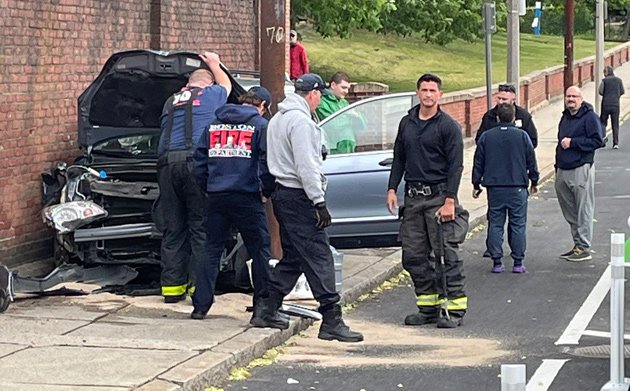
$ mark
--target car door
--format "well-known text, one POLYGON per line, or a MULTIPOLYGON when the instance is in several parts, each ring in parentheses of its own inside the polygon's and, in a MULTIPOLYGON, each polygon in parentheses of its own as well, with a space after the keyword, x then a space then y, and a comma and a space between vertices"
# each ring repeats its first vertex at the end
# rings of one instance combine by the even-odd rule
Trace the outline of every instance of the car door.
MULTIPOLYGON (((376 97, 357 102, 327 118, 320 123, 328 149, 332 152, 324 163, 324 171, 328 179, 326 199, 334 221, 328 231, 332 242, 341 248, 348 247, 370 247, 395 244, 399 226, 398 218, 390 214, 385 206, 388 181, 393 155, 393 147, 397 132, 399 121, 417 101, 415 93, 401 93, 376 97), (347 145, 355 143, 353 148, 337 148, 343 142, 347 145)), ((400 202, 402 202, 404 186, 400 186, 398 192, 400 202)))

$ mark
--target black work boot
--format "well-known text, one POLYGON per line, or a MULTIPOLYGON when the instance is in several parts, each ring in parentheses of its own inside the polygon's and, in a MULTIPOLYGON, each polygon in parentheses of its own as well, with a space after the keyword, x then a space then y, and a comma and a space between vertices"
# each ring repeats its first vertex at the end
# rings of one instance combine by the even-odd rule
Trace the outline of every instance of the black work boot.
POLYGON ((289 326, 289 321, 288 316, 283 315, 278 312, 278 309, 282 303, 269 297, 260 300, 256 303, 250 323, 253 327, 268 328, 287 329, 289 326))
POLYGON ((179 295, 167 295, 163 296, 164 302, 164 303, 171 304, 177 303, 186 299, 186 293, 179 295))
POLYGON ((362 333, 352 331, 345 323, 342 318, 341 308, 337 303, 326 310, 322 311, 323 319, 319 331, 318 338, 324 340, 337 340, 341 342, 359 342, 364 340, 362 333))
POLYGON ((437 328, 456 328, 463 325, 463 318, 466 311, 461 311, 455 310, 446 312, 446 310, 441 310, 437 322, 437 328))
POLYGON ((417 312, 410 314, 405 317, 404 323, 405 325, 416 326, 428 324, 434 324, 438 322, 438 317, 439 309, 423 308, 417 312))

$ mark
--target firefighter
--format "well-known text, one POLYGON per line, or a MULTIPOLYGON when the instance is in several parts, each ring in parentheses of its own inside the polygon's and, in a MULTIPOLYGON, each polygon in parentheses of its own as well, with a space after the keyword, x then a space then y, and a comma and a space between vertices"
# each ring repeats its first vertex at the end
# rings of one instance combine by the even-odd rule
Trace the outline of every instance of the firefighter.
POLYGON ((191 173, 194 145, 207 125, 215 120, 215 110, 225 104, 232 87, 228 75, 221 69, 219 56, 215 53, 206 52, 199 55, 211 70, 199 69, 191 73, 187 85, 168 99, 165 104, 161 118, 161 136, 159 141, 157 170, 160 194, 156 207, 156 224, 163 234, 161 249, 162 272, 161 277, 162 294, 166 303, 174 303, 185 299, 187 293, 192 293, 194 280, 192 273, 197 263, 204 258, 205 248, 204 210, 205 204, 204 195, 196 184, 191 173))
POLYGON ((460 326, 467 307, 467 299, 464 289, 464 277, 462 273, 462 263, 458 254, 458 245, 464 241, 468 227, 468 213, 458 204, 457 195, 463 169, 463 140, 460 125, 441 109, 438 102, 442 94, 440 77, 432 74, 424 74, 417 81, 417 94, 420 103, 410 109, 409 113, 401 119, 394 147, 394 158, 390 175, 387 196, 387 205, 391 213, 402 215, 401 235, 403 254, 403 266, 410 274, 414 284, 418 310, 405 318, 405 325, 418 325, 436 323, 438 328, 452 328, 460 326), (403 176, 406 182, 404 209, 399 212, 396 192, 403 176), (444 267, 435 270, 433 258, 439 254, 444 256, 444 267), (443 284, 442 273, 446 274, 446 280, 443 284))
POLYGON ((200 188, 207 194, 206 207, 207 258, 197 265, 196 289, 193 296, 193 311, 190 318, 202 320, 213 304, 215 286, 222 254, 233 225, 237 228, 252 259, 252 277, 254 289, 253 304, 255 309, 261 296, 266 294, 270 271, 270 237, 266 222, 264 202, 270 197, 275 185, 273 176, 269 174, 265 158, 265 134, 268 121, 262 116, 268 109, 271 102, 271 96, 268 90, 263 87, 254 87, 238 99, 241 104, 227 104, 218 109, 216 113, 217 118, 204 132, 197 146, 194 156, 194 176, 200 188))

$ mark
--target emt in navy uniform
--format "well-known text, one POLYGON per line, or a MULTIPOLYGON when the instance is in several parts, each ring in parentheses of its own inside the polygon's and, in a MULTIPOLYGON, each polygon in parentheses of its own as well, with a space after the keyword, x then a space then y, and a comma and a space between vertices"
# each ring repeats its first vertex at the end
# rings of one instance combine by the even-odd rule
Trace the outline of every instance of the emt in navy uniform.
POLYGON ((253 261, 252 268, 254 290, 253 303, 255 309, 261 296, 266 294, 269 277, 270 237, 266 221, 264 201, 270 197, 275 185, 274 179, 269 173, 266 162, 266 130, 268 122, 263 116, 271 103, 271 96, 268 90, 263 87, 252 87, 247 93, 239 98, 240 104, 227 104, 216 110, 217 118, 205 131, 199 141, 195 152, 193 173, 198 185, 207 195, 205 206, 206 213, 207 257, 197 265, 197 273, 196 288, 192 299, 194 308, 191 315, 192 319, 203 319, 213 304, 215 286, 222 254, 233 225, 237 228, 253 261))
POLYGON ((294 287, 300 275, 304 273, 315 298, 319 304, 319 311, 323 317, 318 338, 326 340, 338 340, 342 342, 358 342, 363 340, 363 335, 350 329, 343 320, 340 302, 340 295, 336 292, 334 262, 325 228, 331 224, 331 217, 325 202, 326 179, 322 171, 322 131, 310 117, 319 104, 325 84, 318 74, 306 73, 295 80, 295 93, 288 93, 285 100, 278 105, 278 112, 270 121, 267 137, 268 147, 268 161, 270 172, 276 179, 276 189, 272 197, 274 211, 280 226, 283 257, 273 270, 268 287, 268 295, 256 309, 250 323, 256 327, 288 328, 288 321, 282 319, 278 311, 284 298, 294 287))
POLYGON ((194 150, 194 143, 198 140, 206 126, 215 120, 215 110, 225 104, 232 87, 228 75, 221 69, 219 57, 216 53, 206 52, 200 56, 211 70, 199 69, 191 73, 187 85, 168 99, 164 107, 161 119, 161 135, 158 150, 159 157, 157 166, 160 194, 156 207, 155 221, 163 236, 161 247, 162 272, 161 277, 162 294, 166 303, 174 303, 185 299, 187 293, 193 290, 195 265, 205 258, 204 196, 192 177, 192 157, 194 150))
POLYGON ((419 325, 437 323, 437 328, 454 328, 460 326, 467 309, 467 297, 464 291, 464 279, 458 247, 464 241, 468 228, 468 212, 458 204, 457 196, 463 169, 463 138, 459 124, 439 107, 438 101, 442 95, 440 78, 432 74, 424 74, 417 80, 417 93, 420 103, 409 110, 408 114, 401 119, 394 147, 394 155, 387 193, 387 206, 391 214, 402 214, 400 234, 403 252, 403 266, 410 274, 414 284, 418 311, 407 316, 403 322, 407 325, 419 325), (397 189, 404 175, 405 183, 405 199, 402 213, 398 212, 397 189), (433 263, 443 247, 445 267, 436 270, 433 263), (443 246, 439 242, 438 223, 442 226, 443 246), (446 277, 446 284, 442 283, 442 272, 446 277))
POLYGON ((492 273, 500 273, 505 271, 503 263, 503 239, 506 214, 508 218, 508 240, 513 261, 512 273, 524 273, 526 269, 524 263, 525 256, 528 196, 528 187, 531 181, 531 194, 536 194, 539 177, 534 149, 530 139, 524 131, 514 126, 515 109, 513 104, 503 103, 496 106, 496 110, 500 125, 484 133, 478 141, 474 157, 474 163, 472 177, 473 189, 473 198, 478 198, 481 191, 481 185, 487 188, 488 206, 488 234, 487 243, 493 262, 492 273))

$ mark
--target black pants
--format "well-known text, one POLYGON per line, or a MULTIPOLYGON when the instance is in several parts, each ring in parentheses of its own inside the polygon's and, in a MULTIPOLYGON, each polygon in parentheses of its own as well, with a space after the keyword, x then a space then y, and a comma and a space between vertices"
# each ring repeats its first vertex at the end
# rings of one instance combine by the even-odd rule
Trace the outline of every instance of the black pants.
POLYGON ((609 116, 611 120, 611 124, 613 135, 613 145, 618 145, 619 139, 619 126, 620 106, 602 106, 600 118, 603 130, 604 136, 605 136, 608 118, 609 116))
POLYGON ((154 218, 157 226, 162 232, 161 256, 162 270, 161 278, 162 292, 163 296, 176 296, 186 293, 187 285, 194 282, 193 272, 197 263, 205 257, 205 240, 204 215, 205 197, 195 182, 191 174, 190 162, 184 161, 165 164, 158 167, 158 182, 160 189, 160 194, 156 207, 154 218))
POLYGON ((283 257, 273 270, 269 286, 269 295, 273 298, 283 298, 293 289, 301 273, 304 273, 315 299, 319 302, 320 311, 324 311, 340 301, 340 295, 336 292, 334 263, 326 230, 316 228, 316 214, 314 206, 302 189, 293 189, 279 186, 272 197, 275 214, 280 226, 283 257))
POLYGON ((254 305, 259 297, 267 296, 267 285, 270 273, 269 261, 270 257, 270 237, 267 224, 264 206, 259 193, 237 193, 226 192, 222 193, 208 193, 206 206, 207 258, 201 261, 197 267, 197 280, 193 300, 194 309, 206 313, 213 303, 217 276, 219 271, 221 256, 231 233, 231 227, 235 226, 240 233, 249 254, 252 258, 252 270, 254 290, 254 305))
POLYGON ((444 302, 444 298, 449 298, 448 309, 465 312, 467 308, 467 300, 464 289, 463 263, 459 257, 458 246, 464 241, 468 228, 468 212, 456 204, 456 221, 442 223, 446 282, 446 292, 443 288, 441 270, 441 266, 435 264, 440 262, 436 257, 439 253, 438 226, 436 215, 437 210, 444 204, 445 197, 442 193, 429 196, 405 197, 405 208, 400 231, 403 251, 402 260, 404 269, 409 272, 413 281, 419 309, 425 312, 432 312, 444 302))

